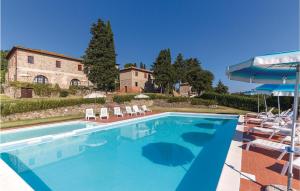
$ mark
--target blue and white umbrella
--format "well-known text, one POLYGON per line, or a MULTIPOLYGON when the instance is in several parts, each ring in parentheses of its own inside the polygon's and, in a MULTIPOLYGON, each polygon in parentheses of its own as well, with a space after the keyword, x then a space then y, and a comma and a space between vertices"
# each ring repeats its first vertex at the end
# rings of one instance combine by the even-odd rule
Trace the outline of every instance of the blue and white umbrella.
MULTIPOLYGON (((261 85, 255 88, 255 92, 258 94, 264 94, 268 95, 277 96, 278 100, 278 112, 280 115, 280 96, 294 96, 295 86, 294 84, 263 84, 265 85, 261 85)), ((299 88, 298 86, 298 90, 300 90, 299 88)))
MULTIPOLYGON (((258 92, 262 94, 264 94, 276 96, 294 96, 295 89, 295 85, 293 84, 266 84, 259 86, 255 88, 256 92, 258 92)), ((298 88, 300 91, 300 86, 298 88)))
MULTIPOLYGON (((263 93, 261 93, 257 92, 256 89, 253 89, 249 91, 241 92, 245 95, 252 95, 250 96, 255 95, 257 95, 257 103, 258 103, 257 107, 257 111, 259 114, 260 110, 260 99, 259 95, 263 93)), ((265 95, 264 97, 265 110, 267 113, 267 109, 268 111, 265 95)))
POLYGON ((295 144, 294 137, 295 139, 295 131, 297 118, 298 104, 299 89, 300 73, 300 51, 293 51, 291 52, 287 52, 267 55, 254 57, 242 63, 234 65, 228 67, 227 72, 229 79, 234 80, 253 83, 274 84, 295 84, 294 95, 293 118, 291 139, 290 157, 289 161, 288 182, 288 190, 291 190, 293 164, 295 144))

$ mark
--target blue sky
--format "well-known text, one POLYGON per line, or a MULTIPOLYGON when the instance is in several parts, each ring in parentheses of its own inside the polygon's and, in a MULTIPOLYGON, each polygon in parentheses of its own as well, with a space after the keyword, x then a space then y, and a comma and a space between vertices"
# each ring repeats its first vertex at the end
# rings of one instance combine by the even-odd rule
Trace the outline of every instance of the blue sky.
POLYGON ((115 37, 115 43, 117 55, 117 62, 122 65, 129 62, 142 62, 150 66, 154 61, 160 50, 164 48, 170 48, 173 60, 180 51, 186 57, 196 57, 202 62, 202 66, 215 74, 215 81, 220 79, 229 86, 231 91, 238 91, 251 89, 254 85, 239 82, 229 81, 225 74, 226 66, 235 64, 245 60, 252 56, 299 49, 299 0, 203 0, 148 0, 68 0, 1 0, 1 49, 9 49, 16 44, 31 48, 43 49, 77 57, 82 56, 88 44, 90 37, 90 25, 99 18, 110 20, 115 37))

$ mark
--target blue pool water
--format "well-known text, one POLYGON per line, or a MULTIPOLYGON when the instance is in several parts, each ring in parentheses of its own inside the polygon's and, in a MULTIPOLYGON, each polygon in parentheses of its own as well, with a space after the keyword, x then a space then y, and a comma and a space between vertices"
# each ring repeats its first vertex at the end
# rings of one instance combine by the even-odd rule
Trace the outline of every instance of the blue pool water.
POLYGON ((74 122, 70 123, 66 123, 51 125, 39 127, 35 127, 30 129, 23 129, 12 131, 14 132, 9 131, 1 132, 0 135, 0 143, 4 143, 14 141, 18 141, 20 140, 32 138, 47 135, 52 135, 66 132, 78 129, 94 126, 96 125, 95 123, 77 122, 74 122))
POLYGON ((217 117, 172 115, 124 124, 117 128, 69 137, 45 143, 18 148, 1 154, 1 158, 11 167, 30 185, 36 190, 46 191, 50 190, 65 191, 69 190, 76 191, 90 191, 94 190, 109 191, 139 191, 143 190, 156 191, 186 191, 201 190, 205 191, 215 190, 237 122, 235 117, 224 119, 217 117))

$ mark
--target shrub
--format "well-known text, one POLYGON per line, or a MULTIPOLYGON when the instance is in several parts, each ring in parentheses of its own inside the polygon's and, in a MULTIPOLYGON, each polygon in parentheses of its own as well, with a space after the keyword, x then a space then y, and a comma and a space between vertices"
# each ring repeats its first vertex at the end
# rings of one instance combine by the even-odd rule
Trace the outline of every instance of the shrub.
MULTIPOLYGON (((255 98, 248 97, 246 96, 225 94, 209 93, 205 93, 199 97, 203 99, 214 100, 220 105, 231 107, 244 110, 253 111, 257 111, 257 99, 255 98)), ((264 108, 263 104, 261 104, 260 108, 264 108)))
POLYGON ((62 107, 78 105, 85 104, 93 103, 104 104, 106 99, 102 98, 91 98, 89 99, 77 98, 75 99, 47 99, 27 100, 22 100, 14 102, 2 102, 0 105, 1 111, 1 115, 5 116, 10 114, 17 113, 27 112, 40 110, 57 108, 62 107))
POLYGON ((53 89, 52 88, 50 84, 32 84, 32 88, 33 88, 35 94, 39 96, 46 97, 52 96, 51 95, 51 93, 53 89))
POLYGON ((133 94, 129 94, 127 95, 116 95, 113 97, 113 101, 117 103, 120 103, 129 102, 135 98, 133 97, 137 95, 133 94))
POLYGON ((213 105, 217 105, 217 102, 214 100, 207 100, 199 98, 192 98, 191 100, 191 104, 194 105, 203 105, 208 106, 213 105))
POLYGON ((73 95, 75 95, 78 89, 76 86, 70 86, 68 90, 68 94, 69 93, 73 95))
MULTIPOLYGON (((127 94, 125 95, 116 95, 113 97, 113 101, 117 103, 120 103, 129 102, 134 99, 134 96, 138 95, 136 94, 127 94)), ((170 97, 163 94, 148 93, 144 94, 150 97, 148 98, 152 100, 159 99, 166 99, 170 98, 170 97)))
POLYGON ((189 98, 187 97, 169 97, 167 100, 167 102, 171 103, 182 102, 188 102, 189 100, 189 98))
POLYGON ((61 89, 59 85, 57 84, 55 84, 53 88, 53 91, 52 92, 57 94, 60 93, 61 89))
POLYGON ((152 100, 159 99, 169 99, 167 98, 171 97, 164 94, 152 93, 147 93, 144 95, 150 96, 148 97, 152 100))
POLYGON ((60 91, 60 92, 59 96, 62 97, 67 97, 69 94, 69 92, 65 90, 64 90, 60 91))

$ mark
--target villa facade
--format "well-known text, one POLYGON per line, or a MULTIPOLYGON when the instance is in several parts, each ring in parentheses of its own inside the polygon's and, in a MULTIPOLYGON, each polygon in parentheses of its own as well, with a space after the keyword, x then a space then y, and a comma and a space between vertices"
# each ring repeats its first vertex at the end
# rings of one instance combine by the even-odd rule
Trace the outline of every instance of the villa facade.
POLYGON ((8 71, 6 75, 6 79, 8 82, 12 81, 16 81, 34 83, 43 83, 58 84, 62 88, 69 88, 70 85, 76 85, 87 86, 90 84, 87 77, 83 71, 83 65, 81 59, 75 58, 52 52, 15 46, 11 50, 7 55, 8 65, 8 71))
POLYGON ((128 68, 127 68, 120 70, 120 92, 127 93, 138 93, 143 92, 149 90, 153 88, 153 72, 149 70, 137 68, 135 67, 130 67, 128 68))

